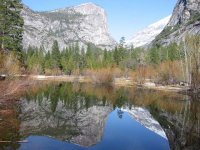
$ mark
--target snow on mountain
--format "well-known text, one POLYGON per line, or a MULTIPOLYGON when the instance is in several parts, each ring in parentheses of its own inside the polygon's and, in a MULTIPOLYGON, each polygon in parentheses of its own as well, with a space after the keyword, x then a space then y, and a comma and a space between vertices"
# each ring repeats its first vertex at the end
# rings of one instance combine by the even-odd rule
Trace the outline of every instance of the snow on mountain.
POLYGON ((143 46, 147 44, 148 44, 154 40, 157 35, 161 33, 161 32, 167 24, 169 21, 171 17, 171 15, 155 23, 150 25, 146 28, 134 34, 131 39, 126 41, 126 45, 129 46, 133 45, 134 47, 138 47, 143 46))
POLYGON ((154 119, 147 109, 139 107, 134 107, 130 110, 129 108, 123 108, 122 111, 129 113, 131 117, 132 117, 138 122, 144 126, 146 128, 162 137, 166 139, 167 139, 166 135, 160 124, 154 119))

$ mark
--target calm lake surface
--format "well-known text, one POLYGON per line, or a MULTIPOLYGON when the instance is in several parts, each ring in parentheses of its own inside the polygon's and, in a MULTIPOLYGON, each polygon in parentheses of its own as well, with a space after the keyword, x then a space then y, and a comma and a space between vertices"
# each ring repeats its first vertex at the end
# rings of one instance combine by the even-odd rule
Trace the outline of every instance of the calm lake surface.
POLYGON ((193 149, 200 149, 200 102, 198 96, 188 96, 179 94, 141 89, 136 87, 127 88, 121 87, 99 86, 90 84, 68 83, 55 83, 57 84, 45 85, 44 87, 31 90, 18 101, 12 104, 6 112, 4 107, 0 104, 0 149, 39 150, 127 150, 140 149, 144 150, 193 149))

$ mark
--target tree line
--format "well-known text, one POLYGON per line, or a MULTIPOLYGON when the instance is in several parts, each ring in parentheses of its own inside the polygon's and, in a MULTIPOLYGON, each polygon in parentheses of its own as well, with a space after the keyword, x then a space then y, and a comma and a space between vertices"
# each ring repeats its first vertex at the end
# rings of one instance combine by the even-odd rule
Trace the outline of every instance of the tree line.
POLYGON ((84 70, 88 69, 92 70, 104 68, 119 68, 122 72, 135 71, 137 76, 144 78, 151 78, 152 74, 157 78, 167 82, 165 83, 173 82, 177 80, 181 80, 191 84, 194 89, 199 89, 200 81, 200 35, 195 35, 191 36, 187 35, 181 44, 173 43, 171 45, 163 47, 164 46, 158 44, 148 49, 129 47, 125 47, 125 38, 121 38, 120 43, 113 50, 101 49, 97 47, 92 43, 88 43, 82 48, 78 42, 69 45, 64 49, 60 50, 58 41, 54 41, 51 51, 45 51, 43 47, 37 48, 33 47, 29 47, 28 50, 23 50, 22 44, 23 28, 23 19, 20 14, 23 7, 21 0, 1 0, 0 3, 0 73, 10 74, 14 72, 20 73, 22 71, 26 73, 56 75, 65 74, 70 75, 76 73, 83 74, 84 70))
POLYGON ((25 66, 29 72, 41 74, 64 74, 71 75, 74 71, 78 71, 80 73, 86 69, 95 69, 106 68, 117 67, 123 70, 128 69, 133 70, 137 69, 138 66, 143 65, 149 65, 147 64, 157 65, 165 61, 171 60, 172 61, 180 59, 183 57, 181 52, 179 50, 179 46, 176 44, 171 44, 170 46, 166 47, 157 46, 152 48, 147 51, 141 48, 137 48, 129 47, 131 48, 126 48, 123 41, 120 42, 119 46, 115 47, 113 50, 101 49, 97 47, 91 43, 89 43, 84 47, 80 47, 78 42, 69 46, 62 50, 59 49, 59 44, 55 39, 51 50, 46 52, 43 47, 36 48, 29 46, 28 50, 23 53, 24 62, 25 66))

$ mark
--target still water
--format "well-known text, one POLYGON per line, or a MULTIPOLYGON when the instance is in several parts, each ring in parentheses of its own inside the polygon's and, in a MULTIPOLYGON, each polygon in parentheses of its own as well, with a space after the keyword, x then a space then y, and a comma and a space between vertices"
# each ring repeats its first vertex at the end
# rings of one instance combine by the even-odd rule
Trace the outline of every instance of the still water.
POLYGON ((126 150, 141 149, 145 150, 186 149, 200 149, 200 103, 197 97, 190 97, 185 95, 147 90, 135 87, 128 88, 120 87, 97 86, 90 84, 57 83, 38 88, 31 90, 25 95, 21 97, 20 101, 14 103, 8 112, 1 113, 6 109, 0 106, 0 141, 5 141, 0 143, 0 149, 39 150, 115 150, 126 150))

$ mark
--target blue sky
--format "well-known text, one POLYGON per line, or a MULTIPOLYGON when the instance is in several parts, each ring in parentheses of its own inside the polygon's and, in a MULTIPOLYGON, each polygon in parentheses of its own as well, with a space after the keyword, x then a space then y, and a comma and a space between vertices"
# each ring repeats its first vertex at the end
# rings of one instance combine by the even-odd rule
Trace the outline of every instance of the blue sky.
POLYGON ((175 5, 177 1, 178 0, 23 0, 21 1, 32 9, 38 11, 44 11, 78 5, 83 3, 92 2, 102 7, 106 10, 108 16, 109 30, 112 36, 118 41, 123 36, 127 39, 131 37, 135 32, 141 29, 142 29, 150 24, 155 22, 171 14, 175 5))

